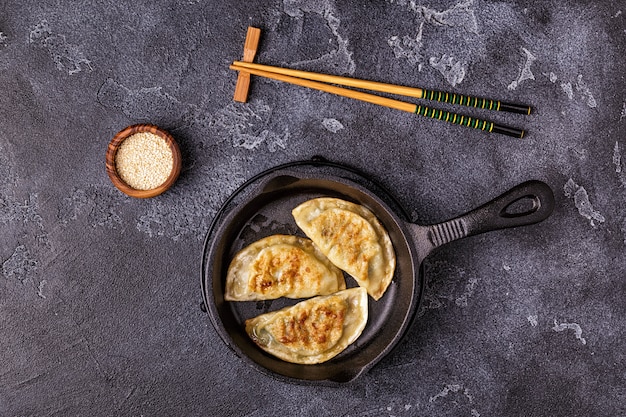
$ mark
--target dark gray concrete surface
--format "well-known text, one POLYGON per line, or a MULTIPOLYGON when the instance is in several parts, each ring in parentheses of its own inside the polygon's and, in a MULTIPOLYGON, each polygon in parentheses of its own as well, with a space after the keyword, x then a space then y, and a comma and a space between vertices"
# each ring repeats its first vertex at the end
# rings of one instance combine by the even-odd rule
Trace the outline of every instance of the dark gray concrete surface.
POLYGON ((626 3, 622 1, 378 1, 369 3, 327 0, 241 1, 0 1, 0 405, 2 416, 94 415, 311 416, 626 416, 625 301, 626 283, 626 3), (541 224, 471 237, 445 246, 427 260, 427 287, 417 319, 397 349, 356 382, 340 387, 306 386, 273 380, 246 366, 224 344, 200 307, 200 264, 204 236, 220 204, 249 177, 279 164, 316 155, 360 168, 387 187, 420 225, 439 222, 460 214, 531 178, 546 181, 554 190, 557 205, 552 216, 541 224), (258 62, 532 104, 537 111, 529 117, 470 110, 466 113, 529 130, 526 139, 515 140, 272 81, 254 80, 248 104, 232 102, 236 75, 227 66, 241 55, 247 25, 263 28, 258 62), (180 179, 170 191, 151 200, 133 199, 116 190, 104 172, 104 154, 111 137, 126 125, 149 122, 170 130, 181 146, 185 163, 180 179))

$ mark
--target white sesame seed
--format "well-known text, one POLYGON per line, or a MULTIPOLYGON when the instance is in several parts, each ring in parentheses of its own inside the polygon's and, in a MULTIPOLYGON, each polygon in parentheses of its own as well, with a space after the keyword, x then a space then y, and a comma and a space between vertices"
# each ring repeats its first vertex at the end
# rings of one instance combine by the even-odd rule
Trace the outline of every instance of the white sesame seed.
POLYGON ((165 139, 155 134, 148 132, 140 132, 132 135, 125 139, 121 144, 116 153, 115 161, 117 173, 126 184, 135 189, 140 190, 148 190, 156 188, 165 182, 171 173, 173 166, 173 156, 172 151, 165 139))

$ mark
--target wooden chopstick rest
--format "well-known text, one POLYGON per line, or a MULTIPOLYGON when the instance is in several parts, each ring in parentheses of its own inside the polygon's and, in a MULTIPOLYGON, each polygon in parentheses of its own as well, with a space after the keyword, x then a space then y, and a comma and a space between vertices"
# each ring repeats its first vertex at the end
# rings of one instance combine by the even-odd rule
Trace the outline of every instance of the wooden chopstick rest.
MULTIPOLYGON (((245 43, 244 45, 243 62, 251 63, 253 61, 256 54, 261 34, 261 29, 253 27, 248 27, 245 43)), ((246 102, 248 95, 250 83, 250 73, 241 70, 238 75, 234 96, 234 100, 238 102, 246 102)))

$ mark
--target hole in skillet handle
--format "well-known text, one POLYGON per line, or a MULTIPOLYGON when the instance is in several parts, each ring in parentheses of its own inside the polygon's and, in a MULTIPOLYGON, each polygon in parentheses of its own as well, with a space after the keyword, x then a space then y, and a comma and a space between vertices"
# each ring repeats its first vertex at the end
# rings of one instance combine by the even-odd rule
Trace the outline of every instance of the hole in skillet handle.
POLYGON ((518 185, 505 192, 491 201, 463 216, 467 227, 467 236, 475 235, 480 233, 507 228, 535 224, 548 218, 552 212, 555 204, 553 192, 549 186, 543 182, 535 180, 531 180, 518 185), (526 205, 528 201, 532 201, 532 207, 528 210, 526 205))
POLYGON ((507 218, 517 217, 530 215, 535 212, 541 207, 541 203, 537 196, 532 196, 527 196, 521 197, 507 205, 501 212, 500 215, 507 218))

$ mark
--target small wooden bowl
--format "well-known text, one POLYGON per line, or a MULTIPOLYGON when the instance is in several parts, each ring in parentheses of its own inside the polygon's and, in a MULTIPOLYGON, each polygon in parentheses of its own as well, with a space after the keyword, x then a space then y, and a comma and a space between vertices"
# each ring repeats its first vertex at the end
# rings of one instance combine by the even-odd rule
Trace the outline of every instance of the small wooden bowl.
POLYGON ((177 179, 181 170, 182 162, 180 150, 175 140, 169 133, 154 125, 148 124, 137 124, 128 127, 117 133, 111 141, 108 146, 106 154, 106 171, 113 184, 122 192, 132 197, 139 198, 150 198, 161 194, 171 187, 177 179), (123 141, 130 136, 140 132, 149 132, 158 135, 166 141, 172 151, 173 161, 173 165, 172 170, 166 181, 158 187, 147 190, 139 190, 131 187, 121 179, 116 168, 116 153, 123 141))

